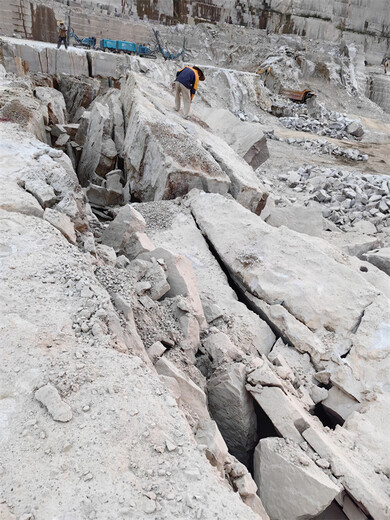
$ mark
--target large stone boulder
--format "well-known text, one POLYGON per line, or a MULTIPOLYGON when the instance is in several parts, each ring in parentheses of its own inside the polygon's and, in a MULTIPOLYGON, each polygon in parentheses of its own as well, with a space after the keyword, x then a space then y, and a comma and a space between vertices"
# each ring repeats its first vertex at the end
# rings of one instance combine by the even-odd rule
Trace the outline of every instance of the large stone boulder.
POLYGON ((313 236, 321 236, 323 231, 322 214, 321 204, 313 203, 309 206, 305 206, 297 204, 284 206, 274 206, 270 207, 269 214, 265 219, 268 224, 275 227, 285 226, 295 231, 313 236))
POLYGON ((112 126, 112 122, 108 106, 95 102, 90 115, 88 126, 87 135, 78 167, 78 175, 81 185, 86 186, 89 180, 95 172, 102 177, 114 168, 117 152, 115 145, 111 138, 112 126))
POLYGON ((207 406, 207 401, 205 393, 185 374, 180 370, 169 360, 163 357, 155 363, 155 367, 159 375, 175 379, 180 390, 180 402, 189 412, 196 421, 203 420, 210 420, 210 417, 207 406))
POLYGON ((70 121, 78 120, 81 116, 84 110, 88 108, 99 93, 101 86, 99 80, 87 76, 77 77, 71 77, 66 74, 59 75, 58 87, 64 97, 70 121))
POLYGON ((224 139, 233 149, 240 156, 255 170, 269 158, 269 154, 266 139, 258 124, 254 123, 244 122, 228 110, 220 108, 218 109, 208 107, 203 109, 197 108, 196 112, 208 126, 212 131, 224 139))
POLYGON ((35 92, 35 96, 47 107, 48 113, 49 125, 59 124, 63 124, 67 122, 67 116, 65 102, 64 97, 61 92, 53 88, 47 87, 36 87, 35 92))
POLYGON ((148 253, 143 253, 140 258, 145 259, 149 259, 153 258, 164 263, 167 271, 167 279, 171 289, 166 293, 166 297, 185 296, 192 312, 196 318, 202 329, 206 328, 206 323, 193 269, 190 261, 184 255, 174 255, 169 251, 162 248, 157 248, 148 253))
POLYGON ((130 180, 130 188, 133 195, 142 201, 168 199, 184 195, 193 188, 199 188, 209 192, 228 193, 230 185, 230 180, 209 152, 203 148, 200 144, 179 125, 168 118, 155 107, 152 102, 143 96, 138 87, 138 79, 134 73, 130 73, 122 92, 127 131, 124 146, 124 154, 125 168, 130 180))
POLYGON ((267 438, 261 440, 256 448, 254 458, 254 473, 259 495, 267 512, 272 520, 309 520, 325 510, 340 491, 339 487, 310 459, 298 445, 276 438, 267 438))
POLYGON ((124 250, 128 241, 133 234, 137 232, 143 233, 145 230, 145 221, 140 213, 135 209, 131 205, 127 204, 120 209, 115 218, 105 229, 102 234, 102 243, 108 246, 113 247, 116 252, 120 252, 124 250))
POLYGON ((246 367, 241 363, 237 363, 226 368, 219 374, 214 376, 209 380, 208 389, 208 400, 211 416, 216 422, 229 448, 229 450, 237 459, 245 464, 249 464, 251 451, 254 447, 257 439, 257 419, 252 398, 245 387, 246 379, 246 367))
MULTIPOLYGON (((243 205, 259 215, 265 205, 268 196, 268 192, 259 180, 252 168, 227 142, 210 129, 207 125, 196 116, 191 116, 190 119, 184 120, 181 115, 170 109, 167 100, 173 105, 173 98, 171 93, 158 84, 145 80, 141 75, 134 75, 133 80, 136 84, 137 90, 140 95, 136 98, 141 100, 145 106, 153 107, 152 114, 156 113, 157 121, 163 121, 164 126, 160 126, 162 151, 174 159, 175 163, 190 169, 203 169, 207 179, 212 178, 216 171, 223 172, 228 180, 228 192, 243 205), (172 156, 173 149, 167 146, 175 141, 181 141, 181 145, 172 156)), ((220 189, 208 182, 205 191, 223 193, 220 189)), ((132 102, 125 89, 124 104, 128 106, 132 102)), ((245 135, 245 129, 241 128, 242 134, 245 135)), ((128 79, 126 89, 130 88, 128 79)), ((234 121, 240 121, 233 116, 234 121)))

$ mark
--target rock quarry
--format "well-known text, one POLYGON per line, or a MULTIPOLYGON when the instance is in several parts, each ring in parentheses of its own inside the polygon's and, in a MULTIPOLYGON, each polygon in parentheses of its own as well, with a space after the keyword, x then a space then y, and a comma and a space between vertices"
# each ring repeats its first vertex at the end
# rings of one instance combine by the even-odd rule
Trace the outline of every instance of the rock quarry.
MULTIPOLYGON (((271 2, 232 3, 166 2, 128 2, 128 12, 117 13, 119 34, 126 26, 132 35, 151 35, 156 26, 173 48, 185 36, 188 41, 184 58, 173 61, 75 47, 57 49, 50 34, 65 4, 31 5, 32 17, 21 33, 11 15, 16 6, 6 5, 0 40, 0 322, 1 344, 0 385, 0 520, 191 520, 388 520, 390 516, 390 128, 389 110, 390 80, 381 66, 390 14, 368 10, 368 2, 350 2, 346 13, 336 1, 317 9, 314 2, 271 2), (196 63, 205 73, 186 120, 175 109, 172 85, 177 69, 196 63), (311 89, 316 94, 304 103, 293 102, 283 91, 311 89), (48 24, 40 39, 36 23, 44 7, 48 24)), ((106 5, 73 5, 97 26, 106 5)))

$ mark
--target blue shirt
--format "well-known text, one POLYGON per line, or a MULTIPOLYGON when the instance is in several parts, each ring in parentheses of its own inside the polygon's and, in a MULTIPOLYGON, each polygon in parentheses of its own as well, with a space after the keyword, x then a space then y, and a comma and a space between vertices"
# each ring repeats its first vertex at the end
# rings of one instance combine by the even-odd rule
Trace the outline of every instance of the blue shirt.
POLYGON ((176 80, 190 90, 191 94, 191 99, 195 95, 199 81, 199 76, 191 67, 186 67, 178 71, 176 76, 176 80))

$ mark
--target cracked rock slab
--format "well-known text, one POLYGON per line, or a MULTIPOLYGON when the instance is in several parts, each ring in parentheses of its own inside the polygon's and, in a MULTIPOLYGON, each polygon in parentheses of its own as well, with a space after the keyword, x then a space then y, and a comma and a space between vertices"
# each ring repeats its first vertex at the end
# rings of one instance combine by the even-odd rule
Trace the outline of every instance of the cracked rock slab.
POLYGON ((295 318, 321 338, 332 337, 332 343, 336 340, 346 347, 351 343, 349 338, 360 318, 362 311, 377 296, 378 291, 357 273, 327 253, 332 249, 320 239, 301 234, 283 227, 273 228, 234 201, 217 194, 210 194, 193 192, 189 197, 193 214, 198 225, 213 245, 218 255, 236 282, 251 294, 271 305, 280 304, 295 318))

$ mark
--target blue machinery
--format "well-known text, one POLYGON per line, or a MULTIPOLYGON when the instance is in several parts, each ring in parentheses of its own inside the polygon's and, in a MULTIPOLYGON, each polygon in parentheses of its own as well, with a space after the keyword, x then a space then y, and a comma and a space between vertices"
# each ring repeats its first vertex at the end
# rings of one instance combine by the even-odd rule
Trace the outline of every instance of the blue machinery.
POLYGON ((96 44, 96 38, 92 37, 83 38, 79 38, 74 32, 72 28, 70 30, 70 36, 74 38, 77 42, 77 46, 81 46, 90 48, 95 48, 96 44))
POLYGON ((144 45, 126 41, 106 39, 102 39, 100 42, 100 49, 106 51, 116 52, 118 53, 122 52, 127 54, 131 54, 146 57, 156 58, 154 50, 144 45))
MULTIPOLYGON (((182 48, 178 53, 174 54, 164 49, 161 44, 158 31, 154 30, 153 31, 156 41, 156 45, 153 49, 145 45, 127 41, 106 39, 100 40, 99 47, 100 50, 118 53, 123 53, 141 56, 151 58, 156 58, 156 55, 159 51, 165 60, 174 60, 180 57, 183 59, 186 51, 185 46, 185 39, 184 39, 182 48)), ((76 40, 76 46, 86 47, 92 49, 96 49, 96 37, 81 38, 77 36, 71 27, 70 32, 70 36, 76 40)))

